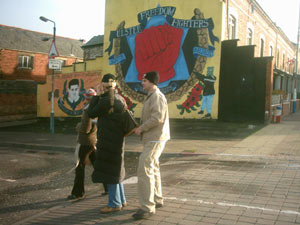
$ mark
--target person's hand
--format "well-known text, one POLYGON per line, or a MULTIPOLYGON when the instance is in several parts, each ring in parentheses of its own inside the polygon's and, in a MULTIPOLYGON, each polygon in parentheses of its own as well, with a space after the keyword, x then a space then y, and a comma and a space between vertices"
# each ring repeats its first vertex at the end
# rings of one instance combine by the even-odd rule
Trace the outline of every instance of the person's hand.
POLYGON ((141 132, 139 127, 135 129, 135 135, 136 133, 139 137, 141 133, 141 132))
POLYGON ((160 82, 166 81, 170 79, 175 76, 175 71, 173 67, 179 55, 181 38, 183 33, 182 29, 174 28, 166 23, 163 25, 150 27, 137 35, 135 41, 136 46, 135 49, 135 59, 136 65, 138 72, 138 79, 142 80, 144 74, 150 71, 158 71, 160 76, 160 82))

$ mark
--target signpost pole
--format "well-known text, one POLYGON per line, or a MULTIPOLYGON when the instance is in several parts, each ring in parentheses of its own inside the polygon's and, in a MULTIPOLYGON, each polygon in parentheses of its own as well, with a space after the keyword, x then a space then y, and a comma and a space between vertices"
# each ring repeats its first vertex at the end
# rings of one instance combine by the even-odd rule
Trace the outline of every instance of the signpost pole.
MULTIPOLYGON (((48 22, 48 21, 52 22, 54 26, 53 27, 53 40, 50 48, 49 55, 49 68, 50 66, 50 58, 53 58, 59 55, 58 54, 55 44, 56 34, 56 25, 54 21, 42 16, 40 16, 40 20, 41 20, 44 22, 48 22)), ((51 97, 51 105, 50 122, 50 131, 53 135, 54 131, 54 74, 55 66, 53 66, 52 69, 52 80, 51 97)))
POLYGON ((54 133, 54 69, 52 69, 52 81, 51 96, 51 106, 50 121, 50 131, 53 135, 54 133))

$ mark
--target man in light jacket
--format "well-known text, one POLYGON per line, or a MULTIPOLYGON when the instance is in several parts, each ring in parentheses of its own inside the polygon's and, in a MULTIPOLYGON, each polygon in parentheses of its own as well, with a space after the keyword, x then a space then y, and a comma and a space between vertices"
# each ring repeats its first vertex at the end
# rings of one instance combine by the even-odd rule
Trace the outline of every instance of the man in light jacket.
POLYGON ((139 158, 138 173, 137 171, 138 179, 138 194, 141 207, 132 217, 137 220, 141 219, 145 219, 155 214, 155 209, 163 206, 163 199, 162 194, 159 161, 160 156, 165 146, 166 142, 170 139, 169 120, 167 100, 164 95, 157 86, 159 80, 159 76, 158 72, 154 71, 145 74, 142 81, 142 85, 144 89, 148 94, 143 107, 141 119, 141 126, 136 129, 135 133, 142 136, 141 137, 143 144, 143 150, 139 158))

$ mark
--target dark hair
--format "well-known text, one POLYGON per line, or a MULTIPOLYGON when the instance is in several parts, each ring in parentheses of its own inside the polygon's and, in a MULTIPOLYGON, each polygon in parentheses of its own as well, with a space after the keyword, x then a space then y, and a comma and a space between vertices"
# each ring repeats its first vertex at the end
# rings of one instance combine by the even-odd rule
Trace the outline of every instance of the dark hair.
POLYGON ((150 71, 152 72, 148 72, 144 74, 144 78, 148 80, 152 83, 156 85, 159 83, 160 77, 157 71, 150 71))
POLYGON ((112 74, 108 73, 104 75, 103 74, 102 81, 102 82, 106 83, 109 82, 110 79, 115 80, 116 80, 115 76, 112 74))
POLYGON ((77 79, 73 79, 69 82, 68 86, 69 88, 73 85, 79 85, 79 80, 77 79))

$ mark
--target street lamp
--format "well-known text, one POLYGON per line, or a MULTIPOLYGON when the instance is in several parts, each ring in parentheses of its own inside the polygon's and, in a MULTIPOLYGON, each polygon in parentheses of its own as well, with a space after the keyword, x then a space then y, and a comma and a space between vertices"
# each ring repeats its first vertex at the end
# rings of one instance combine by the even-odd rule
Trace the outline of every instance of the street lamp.
MULTIPOLYGON (((52 69, 52 83, 51 100, 51 105, 50 122, 50 131, 53 135, 54 131, 54 69, 52 69)), ((48 21, 52 22, 54 26, 53 29, 53 43, 55 43, 56 33, 56 26, 55 22, 45 17, 41 16, 38 18, 44 22, 48 22, 48 21)), ((45 38, 44 41, 47 41, 45 38)))

